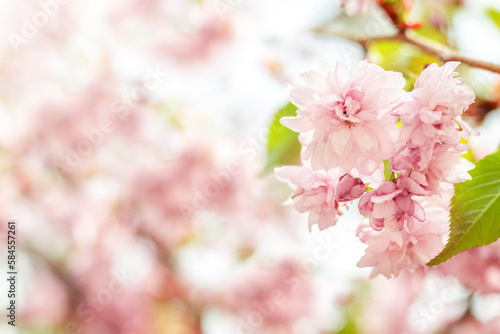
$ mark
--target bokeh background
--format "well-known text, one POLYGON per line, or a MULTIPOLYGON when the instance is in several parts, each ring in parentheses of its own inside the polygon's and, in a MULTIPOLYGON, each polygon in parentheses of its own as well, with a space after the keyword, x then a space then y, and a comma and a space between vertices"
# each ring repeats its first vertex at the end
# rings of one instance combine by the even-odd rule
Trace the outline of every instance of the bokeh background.
MULTIPOLYGON (((124 0, 120 1, 76 0, 21 1, 0 3, 0 215, 1 249, 5 249, 7 221, 14 218, 18 225, 18 317, 15 329, 2 317, 0 333, 88 334, 206 333, 210 334, 263 333, 500 333, 500 246, 495 244, 465 253, 444 267, 423 272, 406 273, 394 280, 368 278, 370 270, 355 267, 365 248, 354 235, 361 218, 355 209, 346 212, 335 227, 321 232, 307 230, 307 217, 283 205, 292 191, 273 177, 272 167, 296 160, 297 143, 279 139, 280 133, 273 132, 273 145, 268 144, 269 128, 276 114, 288 101, 287 83, 309 68, 315 57, 330 63, 342 61, 352 66, 365 57, 388 70, 402 71, 410 86, 425 65, 439 60, 403 43, 383 41, 361 45, 345 37, 385 34, 395 30, 375 4, 363 15, 349 16, 335 0, 124 0)), ((418 33, 479 59, 500 63, 500 2, 493 1, 416 0, 408 17, 423 24, 418 33)), ((482 135, 472 140, 468 159, 475 160, 497 150, 500 143, 499 76, 461 65, 458 72, 474 89, 478 99, 465 116, 482 135)), ((7 282, 0 276, 1 309, 6 309, 7 282)))

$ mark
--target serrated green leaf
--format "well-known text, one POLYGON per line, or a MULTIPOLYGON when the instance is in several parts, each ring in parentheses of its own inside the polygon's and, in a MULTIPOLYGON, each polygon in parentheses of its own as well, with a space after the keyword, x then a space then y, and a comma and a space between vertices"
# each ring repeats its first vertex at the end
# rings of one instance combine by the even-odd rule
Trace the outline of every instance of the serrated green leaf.
POLYGON ((488 156, 477 162, 476 167, 470 173, 472 179, 463 183, 455 185, 455 195, 452 200, 451 215, 450 236, 447 244, 444 250, 427 264, 432 266, 443 262, 460 252, 476 247, 482 246, 496 241, 500 236, 500 151, 488 156))
POLYGON ((494 22, 497 27, 500 28, 500 11, 497 10, 493 8, 487 8, 486 11, 486 13, 490 19, 494 22))
POLYGON ((263 171, 263 173, 269 172, 273 168, 278 166, 294 164, 298 163, 300 160, 300 156, 301 146, 298 140, 298 134, 282 125, 279 121, 282 117, 289 116, 295 116, 296 114, 297 107, 290 102, 279 110, 275 115, 270 126, 267 145, 267 158, 266 165, 263 171))

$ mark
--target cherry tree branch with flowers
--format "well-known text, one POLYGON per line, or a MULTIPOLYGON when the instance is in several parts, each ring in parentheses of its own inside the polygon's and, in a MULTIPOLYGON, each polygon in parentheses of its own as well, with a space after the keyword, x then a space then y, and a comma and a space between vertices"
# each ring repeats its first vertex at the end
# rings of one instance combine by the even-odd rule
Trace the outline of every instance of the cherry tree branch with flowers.
POLYGON ((299 133, 299 140, 303 148, 301 155, 303 166, 287 166, 276 169, 276 174, 280 179, 289 182, 295 189, 292 200, 297 211, 309 212, 309 227, 317 223, 320 231, 334 225, 345 204, 361 197, 358 211, 369 219, 360 225, 358 232, 359 239, 368 245, 365 256, 357 264, 361 267, 373 267, 372 275, 382 274, 387 277, 397 276, 402 270, 421 268, 443 249, 448 224, 447 206, 437 203, 435 196, 447 199, 451 198, 453 189, 452 184, 471 179, 467 172, 475 166, 457 154, 467 151, 467 146, 461 144, 461 140, 475 133, 461 118, 461 114, 474 101, 474 93, 454 72, 459 62, 449 62, 439 68, 435 63, 423 71, 411 92, 404 92, 405 81, 401 73, 386 71, 374 64, 362 60, 351 72, 345 64, 338 62, 333 66, 317 61, 313 70, 303 73, 298 83, 291 86, 290 99, 298 108, 296 117, 283 117, 281 123, 299 133), (388 180, 384 178, 385 161, 389 161, 392 174, 388 180), (400 130, 397 124, 398 118, 402 125, 400 130))
MULTIPOLYGON (((277 178, 289 183, 294 190, 291 200, 296 210, 309 213, 309 229, 316 224, 322 230, 334 226, 350 202, 359 199, 358 210, 367 219, 359 225, 357 235, 362 242, 368 245, 365 254, 358 263, 358 267, 372 267, 372 277, 381 274, 389 278, 398 276, 404 270, 425 270, 426 266, 439 264, 461 251, 493 242, 500 237, 500 231, 491 226, 500 214, 500 181, 478 181, 470 176, 499 175, 500 158, 491 157, 471 173, 475 165, 462 156, 469 149, 467 142, 472 135, 479 135, 461 116, 476 99, 473 89, 464 83, 455 70, 461 62, 500 74, 500 65, 465 57, 450 48, 419 36, 410 30, 418 24, 407 24, 395 2, 377 1, 388 17, 400 29, 396 35, 350 39, 364 44, 378 40, 395 40, 410 44, 444 61, 444 65, 430 64, 423 70, 410 91, 405 91, 406 80, 401 73, 384 69, 365 60, 358 63, 352 70, 344 63, 338 62, 332 66, 320 61, 314 63, 313 69, 300 75, 298 82, 290 85, 290 100, 297 109, 295 117, 281 117, 281 124, 298 133, 298 139, 302 147, 301 156, 302 166, 286 166, 275 169, 277 178), (462 186, 455 186, 467 180, 462 186)), ((369 0, 343 1, 348 14, 364 11, 369 0)), ((411 6, 411 1, 405 1, 402 8, 411 6)))

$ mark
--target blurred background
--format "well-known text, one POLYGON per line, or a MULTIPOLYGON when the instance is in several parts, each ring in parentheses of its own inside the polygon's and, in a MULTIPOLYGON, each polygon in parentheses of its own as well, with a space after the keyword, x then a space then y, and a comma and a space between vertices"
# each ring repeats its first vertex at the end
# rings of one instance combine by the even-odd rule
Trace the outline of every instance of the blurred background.
MULTIPOLYGON (((340 60, 352 66, 365 57, 387 69, 403 72, 410 88, 426 64, 442 61, 398 41, 352 42, 349 37, 369 37, 395 32, 384 12, 373 3, 360 15, 347 15, 339 0, 124 0, 120 1, 74 0, 22 1, 0 3, 0 217, 1 249, 6 249, 8 219, 17 221, 18 290, 16 327, 9 326, 3 314, 0 333, 73 334, 205 333, 209 334, 270 333, 500 333, 500 246, 496 244, 469 251, 432 270, 403 274, 395 280, 368 279, 370 270, 355 267, 365 248, 354 235, 362 218, 356 210, 347 211, 336 226, 321 232, 307 230, 307 217, 284 205, 292 189, 274 179, 272 167, 297 162, 298 146, 296 136, 277 126, 275 115, 288 101, 288 84, 319 58, 331 64, 340 60)), ((422 24, 417 33, 479 59, 500 63, 500 1, 419 0, 405 9, 408 19, 422 24)), ((499 75, 461 65, 458 70, 466 82, 474 87, 477 99, 465 116, 482 135, 473 139, 467 158, 473 161, 497 150, 500 143, 499 75)), ((5 269, 0 280, 1 309, 7 308, 5 269)), ((6 256, 2 256, 2 268, 6 268, 6 256)))

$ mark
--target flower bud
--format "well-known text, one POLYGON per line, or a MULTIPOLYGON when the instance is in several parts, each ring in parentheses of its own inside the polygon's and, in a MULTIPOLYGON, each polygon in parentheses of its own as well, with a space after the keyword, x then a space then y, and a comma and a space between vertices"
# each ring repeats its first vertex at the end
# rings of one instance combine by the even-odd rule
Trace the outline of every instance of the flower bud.
POLYGON ((348 202, 358 198, 362 196, 365 192, 367 187, 360 178, 355 178, 348 174, 344 174, 339 180, 336 189, 335 196, 338 202, 348 202))

